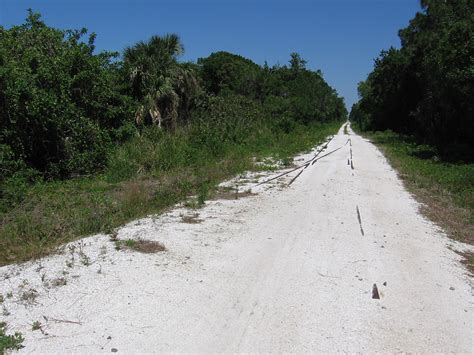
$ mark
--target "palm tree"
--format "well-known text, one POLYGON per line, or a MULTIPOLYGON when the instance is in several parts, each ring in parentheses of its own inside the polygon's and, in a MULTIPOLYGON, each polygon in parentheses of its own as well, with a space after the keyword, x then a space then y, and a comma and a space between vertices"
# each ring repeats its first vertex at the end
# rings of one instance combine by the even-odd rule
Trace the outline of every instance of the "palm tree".
POLYGON ((136 124, 156 124, 160 127, 175 129, 179 116, 179 111, 182 106, 189 104, 189 98, 197 88, 197 82, 193 72, 190 67, 178 63, 177 58, 184 50, 178 36, 174 34, 162 36, 153 36, 146 42, 141 41, 131 47, 126 48, 124 52, 124 67, 127 72, 134 97, 140 101, 140 105, 135 115, 136 124))

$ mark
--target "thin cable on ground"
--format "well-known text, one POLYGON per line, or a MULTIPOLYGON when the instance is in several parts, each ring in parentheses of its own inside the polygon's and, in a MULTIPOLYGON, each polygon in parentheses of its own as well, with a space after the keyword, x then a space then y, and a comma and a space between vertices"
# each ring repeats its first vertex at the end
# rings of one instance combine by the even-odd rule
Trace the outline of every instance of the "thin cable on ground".
MULTIPOLYGON (((290 170, 280 174, 276 176, 259 183, 253 187, 256 187, 265 184, 296 171, 303 168, 307 168, 310 164, 312 165, 317 161, 331 154, 332 154, 341 149, 348 144, 351 140, 350 138, 347 140, 345 144, 336 149, 321 156, 318 155, 323 151, 323 150, 327 148, 328 144, 332 141, 333 137, 332 137, 321 150, 318 151, 313 158, 299 166, 296 167, 290 170)), ((297 176, 292 179, 289 184, 293 183, 296 178, 300 176, 303 170, 297 174, 297 176)))

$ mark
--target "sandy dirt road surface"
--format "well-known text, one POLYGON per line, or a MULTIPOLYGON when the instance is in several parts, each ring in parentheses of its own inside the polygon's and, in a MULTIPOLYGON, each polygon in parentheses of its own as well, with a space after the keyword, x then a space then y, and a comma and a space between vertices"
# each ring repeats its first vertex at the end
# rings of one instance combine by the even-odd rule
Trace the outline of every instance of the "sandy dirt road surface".
MULTIPOLYGON (((473 353, 472 284, 453 249, 467 248, 447 239, 441 230, 418 213, 419 206, 404 189, 400 180, 376 147, 350 130, 346 135, 342 128, 320 155, 342 148, 310 165, 289 188, 288 183, 298 172, 257 187, 256 183, 276 174, 261 176, 249 174, 227 183, 242 189, 252 188, 256 195, 238 199, 209 201, 204 208, 194 211, 179 206, 165 215, 138 220, 120 229, 118 239, 148 239, 163 242, 169 250, 155 255, 115 249, 108 236, 98 235, 67 245, 61 253, 38 261, 0 268, 1 292, 5 297, 2 319, 8 323, 10 331, 20 330, 25 337, 23 353, 89 353, 118 351, 124 353, 165 352, 443 352, 473 353), (40 321, 41 330, 31 331, 33 321, 40 321), (194 223, 183 223, 182 216, 191 216, 194 223), (379 298, 373 298, 375 283, 379 298)), ((314 151, 297 157, 297 164, 314 156, 314 151)))

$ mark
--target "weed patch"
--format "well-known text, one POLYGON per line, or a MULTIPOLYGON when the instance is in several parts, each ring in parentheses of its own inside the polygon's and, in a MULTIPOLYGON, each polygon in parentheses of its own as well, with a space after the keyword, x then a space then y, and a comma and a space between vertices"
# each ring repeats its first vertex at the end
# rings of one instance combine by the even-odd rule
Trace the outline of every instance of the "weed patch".
POLYGON ((4 322, 0 322, 0 354, 4 354, 6 350, 18 350, 22 348, 22 343, 24 339, 21 334, 17 332, 12 335, 8 335, 6 332, 6 323, 4 322))
POLYGON ((52 280, 51 279, 50 285, 53 287, 58 287, 65 286, 67 284, 67 280, 63 277, 59 277, 52 280))
POLYGON ((236 200, 240 198, 243 198, 257 195, 256 193, 252 193, 250 190, 242 191, 238 191, 237 189, 227 188, 222 188, 218 190, 212 195, 212 200, 236 200))
POLYGON ((41 330, 42 328, 41 323, 38 321, 34 321, 32 325, 32 331, 41 330))
POLYGON ((31 305, 36 303, 36 298, 37 298, 39 294, 37 293, 39 292, 34 289, 26 289, 28 290, 24 290, 20 295, 20 301, 27 305, 31 305))
POLYGON ((463 258, 462 262, 467 268, 470 271, 471 275, 474 275, 474 253, 470 252, 463 252, 465 253, 460 253, 460 254, 463 258))
POLYGON ((198 218, 199 216, 199 214, 195 213, 191 215, 184 215, 181 217, 181 221, 182 223, 193 224, 198 224, 203 222, 203 220, 198 218))
POLYGON ((167 250, 165 246, 159 242, 141 239, 136 240, 128 239, 129 240, 122 241, 121 244, 125 249, 127 249, 143 253, 154 253, 163 252, 167 250))

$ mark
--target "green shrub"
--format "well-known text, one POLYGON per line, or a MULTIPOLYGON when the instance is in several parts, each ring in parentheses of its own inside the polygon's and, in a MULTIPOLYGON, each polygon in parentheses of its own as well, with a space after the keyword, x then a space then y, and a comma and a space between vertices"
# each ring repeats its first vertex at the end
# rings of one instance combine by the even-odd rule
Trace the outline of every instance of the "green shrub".
MULTIPOLYGON (((93 54, 95 34, 91 34, 87 43, 81 42, 81 37, 86 34, 86 30, 74 31, 70 30, 62 31, 48 27, 40 20, 40 16, 30 10, 26 23, 6 30, 0 27, 0 114, 2 118, 2 124, 0 128, 0 145, 5 155, 5 144, 9 147, 9 162, 22 160, 28 167, 54 178, 94 172, 105 164, 110 141, 109 132, 120 126, 122 121, 131 117, 131 103, 115 87, 117 70, 110 53, 93 54)), ((12 174, 18 169, 10 163, 8 168, 12 174)))
POLYGON ((17 350, 22 348, 21 342, 22 343, 24 339, 20 333, 16 333, 12 335, 7 335, 6 332, 6 323, 2 322, 0 322, 0 354, 5 354, 3 353, 7 350, 17 350))

